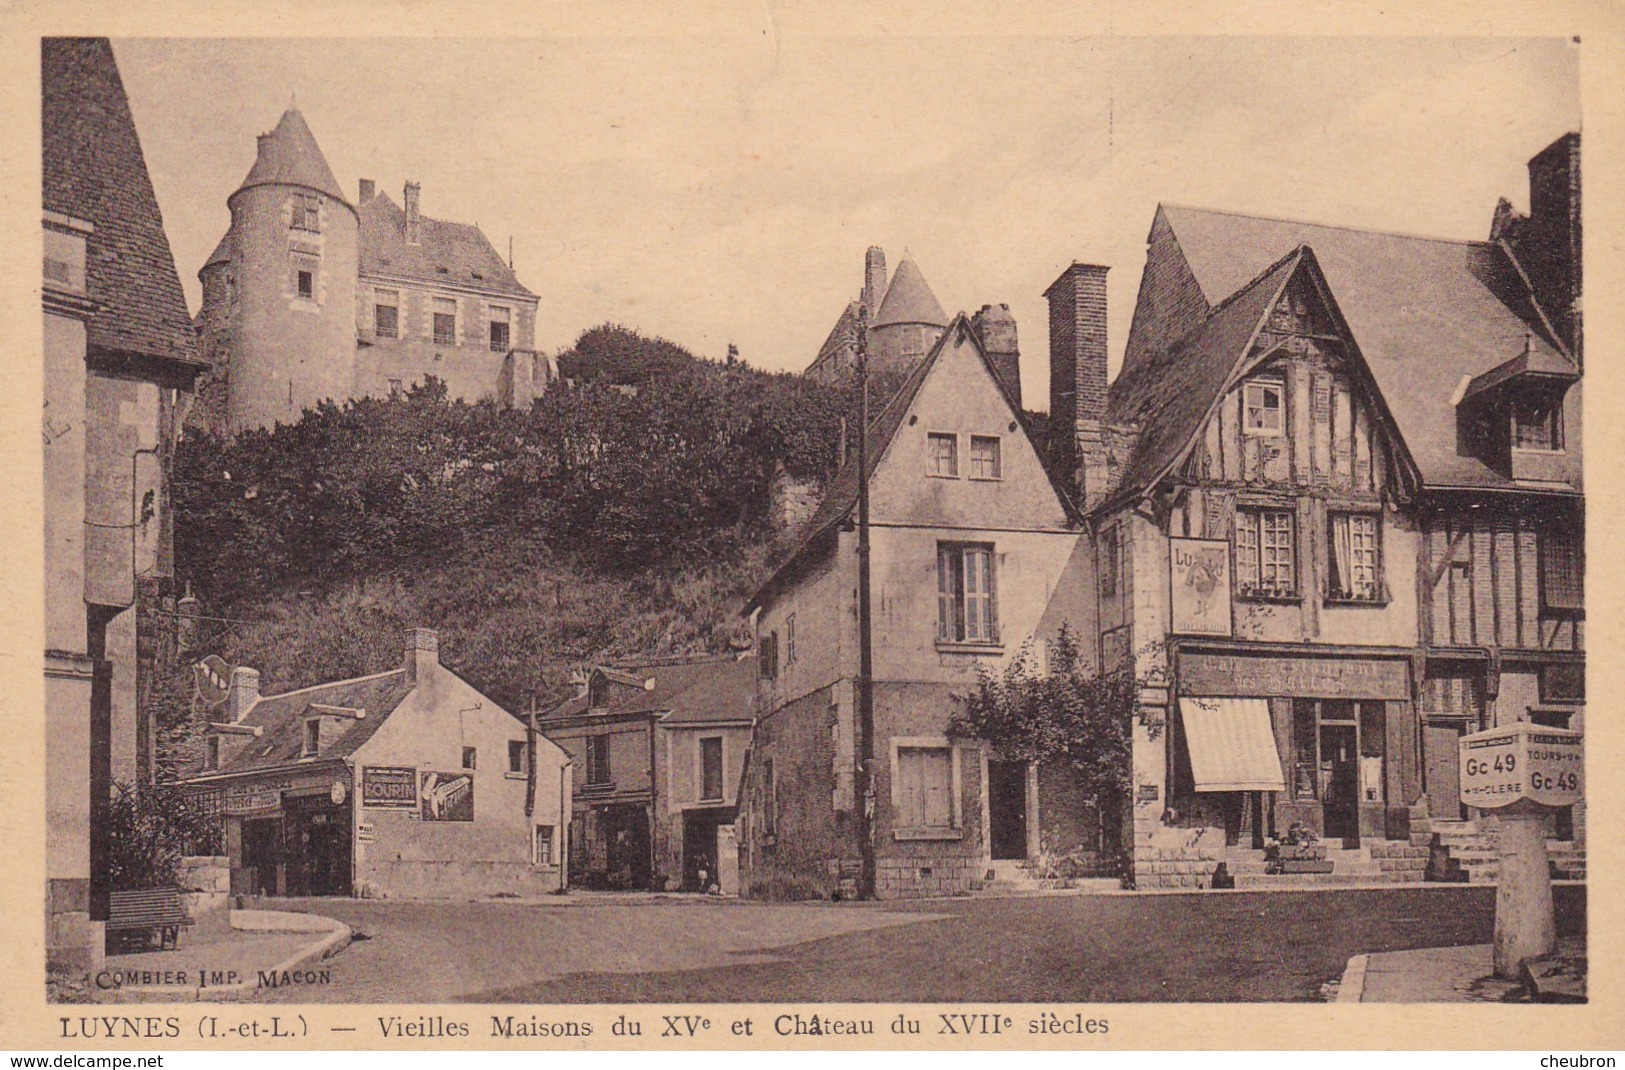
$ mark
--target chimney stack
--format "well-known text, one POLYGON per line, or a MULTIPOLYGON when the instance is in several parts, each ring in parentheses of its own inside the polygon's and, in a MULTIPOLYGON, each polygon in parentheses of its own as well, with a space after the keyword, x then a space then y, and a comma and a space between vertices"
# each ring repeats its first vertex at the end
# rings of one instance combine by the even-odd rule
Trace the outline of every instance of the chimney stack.
POLYGON ((419 244, 420 214, 420 197, 421 187, 420 183, 409 181, 405 183, 403 196, 405 215, 406 241, 414 245, 419 244))
POLYGON ((239 666, 232 670, 227 697, 228 722, 239 723, 259 698, 260 676, 258 671, 252 668, 239 666))
POLYGON ((1516 249, 1522 265, 1530 275, 1537 294, 1555 329, 1578 359, 1583 339, 1581 325, 1582 269, 1580 134, 1569 132, 1529 160, 1530 212, 1522 246, 1516 249))
POLYGON ((374 196, 376 188, 374 180, 367 178, 363 178, 359 180, 359 194, 358 203, 364 202, 374 196))
POLYGON ((972 325, 999 379, 1019 408, 1023 406, 1016 322, 1007 304, 985 305, 974 316, 972 325))
POLYGON ((1049 435, 1049 452, 1053 462, 1078 492, 1078 503, 1086 510, 1100 503, 1108 488, 1109 477, 1104 438, 1107 392, 1107 266, 1073 262, 1045 292, 1049 307, 1051 385, 1049 435))
POLYGON ((413 628, 408 630, 406 639, 404 663, 407 681, 415 685, 428 676, 431 670, 439 665, 438 652, 438 635, 435 630, 423 628, 413 628))
POLYGON ((885 255, 881 247, 873 245, 866 251, 864 283, 861 300, 871 323, 877 314, 887 288, 887 273, 885 255))

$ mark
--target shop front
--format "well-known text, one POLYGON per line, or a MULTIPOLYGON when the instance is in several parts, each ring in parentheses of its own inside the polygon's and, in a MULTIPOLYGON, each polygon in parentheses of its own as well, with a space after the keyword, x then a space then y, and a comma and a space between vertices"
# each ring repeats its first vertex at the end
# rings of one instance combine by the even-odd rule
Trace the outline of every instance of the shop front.
POLYGON ((220 816, 224 846, 231 863, 231 891, 237 894, 291 896, 346 896, 351 894, 354 861, 351 777, 349 771, 341 765, 292 773, 281 771, 200 786, 193 793, 198 802, 220 816))
POLYGON ((1305 656, 1296 650, 1235 645, 1181 648, 1176 658, 1177 713, 1169 737, 1177 809, 1182 808, 1203 823, 1224 826, 1227 843, 1256 846, 1299 825, 1330 845, 1353 848, 1372 840, 1403 840, 1409 837, 1411 806, 1419 799, 1418 728, 1411 701, 1410 660, 1405 654, 1375 657, 1364 651, 1336 648, 1305 656))

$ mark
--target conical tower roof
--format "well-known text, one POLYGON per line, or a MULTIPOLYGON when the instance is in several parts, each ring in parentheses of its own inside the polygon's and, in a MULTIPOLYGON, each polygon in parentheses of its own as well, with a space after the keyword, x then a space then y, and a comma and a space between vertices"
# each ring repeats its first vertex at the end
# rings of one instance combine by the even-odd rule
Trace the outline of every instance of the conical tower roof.
POLYGON ((938 327, 946 327, 948 322, 945 312, 914 261, 906 256, 898 265, 873 323, 875 328, 898 324, 925 324, 938 327))
POLYGON ((260 185, 277 184, 304 186, 324 193, 343 203, 348 203, 301 113, 293 106, 283 114, 274 131, 259 136, 256 160, 238 190, 260 185))

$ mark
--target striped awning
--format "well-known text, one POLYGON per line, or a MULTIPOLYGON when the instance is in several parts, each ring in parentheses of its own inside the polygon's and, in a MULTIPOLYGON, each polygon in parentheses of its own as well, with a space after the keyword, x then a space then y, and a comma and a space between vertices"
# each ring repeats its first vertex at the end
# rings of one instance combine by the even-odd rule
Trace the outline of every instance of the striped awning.
POLYGON ((1267 699, 1253 698, 1210 698, 1182 697, 1180 703, 1186 742, 1197 792, 1232 791, 1285 791, 1282 766, 1272 727, 1267 699))

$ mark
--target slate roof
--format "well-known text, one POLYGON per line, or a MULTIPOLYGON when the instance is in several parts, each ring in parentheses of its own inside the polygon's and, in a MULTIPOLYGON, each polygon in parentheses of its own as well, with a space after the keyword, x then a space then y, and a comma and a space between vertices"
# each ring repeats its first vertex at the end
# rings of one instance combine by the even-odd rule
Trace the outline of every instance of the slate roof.
MULTIPOLYGON (((993 366, 968 318, 959 312, 878 416, 872 417, 866 437, 867 476, 872 478, 945 346, 958 337, 969 341, 1024 433, 1028 437, 1064 507, 1072 514, 1074 507, 1062 481, 1051 470, 1021 406, 1015 402, 993 366)), ((789 568, 815 541, 851 517, 858 503, 859 473, 855 449, 833 478, 819 504, 797 532, 791 544, 792 548, 780 561, 772 573, 747 602, 742 612, 747 614, 759 606, 789 568)))
POLYGON ((948 317, 912 258, 905 257, 897 266, 872 325, 877 328, 898 324, 925 324, 945 328, 948 317))
MULTIPOLYGON (((606 714, 646 713, 662 714, 661 724, 680 727, 753 719, 756 664, 753 657, 717 656, 647 664, 625 663, 597 670, 631 683, 610 690, 606 714), (654 687, 645 689, 643 680, 654 679, 654 687)), ((588 697, 575 695, 547 713, 548 719, 583 715, 589 712, 588 697)))
POLYGON ((404 277, 432 284, 453 284, 534 299, 536 295, 524 287, 478 227, 420 216, 419 244, 407 243, 405 211, 380 191, 360 205, 360 272, 404 277))
POLYGON ((1199 327, 1173 348, 1150 357, 1121 374, 1109 388, 1108 409, 1112 423, 1138 424, 1142 429, 1127 464, 1107 505, 1151 486, 1182 458, 1187 446, 1200 431, 1215 401, 1220 397, 1239 361, 1244 357, 1257 330, 1304 259, 1306 251, 1296 247, 1229 298, 1199 327))
POLYGON ((104 38, 43 38, 41 48, 42 98, 42 181, 44 209, 90 222, 95 230, 87 239, 87 284, 90 297, 102 307, 88 323, 87 341, 91 349, 155 357, 202 369, 208 365, 198 357, 197 341, 127 98, 109 41, 104 38))
POLYGON ((297 763, 302 755, 304 715, 311 705, 365 709, 365 717, 357 720, 324 717, 317 761, 349 757, 379 730, 386 719, 414 689, 403 668, 386 673, 340 681, 277 695, 262 696, 249 710, 239 724, 265 729, 261 737, 249 739, 217 770, 204 771, 207 776, 248 772, 297 763))
POLYGON ((238 190, 265 184, 297 185, 317 190, 343 203, 348 203, 303 116, 296 108, 290 107, 284 113, 274 130, 258 139, 256 160, 238 190))
MULTIPOLYGON (((1464 377, 1475 377, 1520 354, 1529 341, 1543 362, 1551 356, 1572 365, 1535 302, 1528 283, 1503 244, 1427 238, 1168 205, 1160 208, 1209 306, 1221 304, 1294 248, 1308 246, 1427 486, 1486 488, 1513 484, 1477 458, 1458 454, 1453 396, 1464 377)), ((1577 486, 1580 459, 1576 449, 1569 454, 1577 486)))
POLYGON ((859 317, 860 302, 851 300, 845 308, 819 350, 814 364, 824 360, 831 354, 854 344, 859 317))

